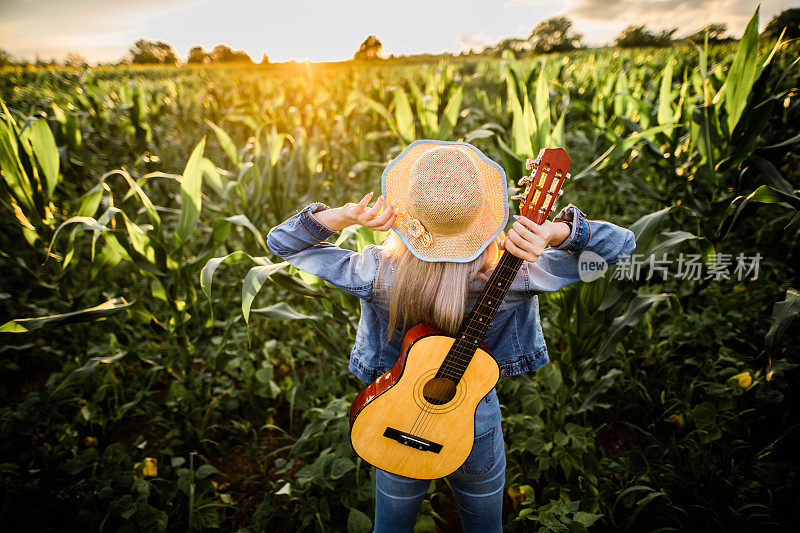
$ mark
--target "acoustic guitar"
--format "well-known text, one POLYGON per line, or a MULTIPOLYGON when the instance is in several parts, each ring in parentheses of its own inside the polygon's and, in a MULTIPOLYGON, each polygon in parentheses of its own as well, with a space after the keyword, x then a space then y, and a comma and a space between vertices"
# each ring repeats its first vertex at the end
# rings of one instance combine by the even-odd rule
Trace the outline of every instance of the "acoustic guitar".
MULTIPOLYGON (((405 334, 398 359, 392 368, 364 388, 356 397, 350 408, 350 439, 356 453, 371 465, 394 474, 419 479, 435 479, 449 475, 464 463, 471 452, 474 441, 475 414, 478 404, 495 386, 499 378, 499 367, 483 339, 510 285, 524 260, 505 250, 475 305, 454 337, 429 324, 416 324, 405 334)), ((569 170, 571 160, 563 148, 541 149, 536 160, 529 159, 526 165, 531 174, 520 179, 519 184, 527 186, 524 192, 511 198, 524 200, 519 212, 539 224, 546 220, 569 170)))

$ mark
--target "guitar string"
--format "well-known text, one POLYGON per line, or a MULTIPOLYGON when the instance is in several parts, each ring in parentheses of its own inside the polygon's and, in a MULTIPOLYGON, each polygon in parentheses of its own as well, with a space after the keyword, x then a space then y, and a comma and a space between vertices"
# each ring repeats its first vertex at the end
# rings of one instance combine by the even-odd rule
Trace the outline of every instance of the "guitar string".
MULTIPOLYGON (((459 379, 458 374, 463 375, 463 370, 465 369, 466 359, 474 356, 477 348, 471 345, 465 346, 462 341, 454 346, 451 353, 456 357, 450 367, 451 372, 444 374, 453 378, 454 385, 450 386, 456 386, 459 379), (456 371, 456 375, 451 374, 456 371), (459 359, 464 357, 464 360, 459 359)), ((429 428, 430 423, 434 422, 436 413, 433 407, 425 413, 421 411, 418 417, 418 423, 416 426, 416 432, 420 435, 425 434, 429 428)), ((441 386, 437 387, 441 390, 441 386)))
MULTIPOLYGON (((464 333, 468 333, 472 322, 472 312, 479 312, 483 305, 484 298, 494 291, 500 293, 490 295, 495 298, 496 308, 491 310, 492 304, 490 299, 488 305, 490 309, 489 315, 494 316, 502 302, 511 283, 522 265, 522 260, 518 265, 514 265, 516 256, 506 252, 499 262, 494 273, 490 278, 489 283, 491 283, 489 290, 481 294, 472 311, 466 329, 460 332, 463 337, 455 341, 448 354, 454 353, 454 357, 448 363, 447 359, 436 375, 446 376, 458 364, 455 370, 455 375, 449 377, 460 379, 477 350, 478 344, 490 326, 490 320, 475 329, 478 334, 473 340, 474 345, 469 345, 468 353, 461 353, 464 344, 459 342, 467 339, 464 333), (467 358, 466 363, 461 363, 457 356, 461 355, 467 358), (494 285, 494 281, 499 281, 498 286, 502 288, 498 290, 494 285), (510 259, 504 259, 507 255, 510 259), (462 364, 464 368, 459 368, 462 364)), ((434 420, 428 414, 435 415, 432 408, 428 409, 423 405, 412 426, 410 432, 417 426, 420 437, 426 428, 426 422, 434 420)), ((543 221, 547 216, 542 209, 549 195, 549 191, 537 199, 534 211, 539 215, 545 215, 536 217, 543 221)), ((438 384, 433 387, 440 393, 443 385, 438 384)), ((486 319, 491 318, 487 315, 483 315, 486 319)), ((546 190, 551 184, 547 183, 546 190)))
MULTIPOLYGON (((458 375, 463 372, 464 366, 464 361, 458 360, 458 357, 468 357, 475 354, 471 346, 467 347, 460 343, 456 343, 451 349, 451 353, 457 357, 449 366, 446 363, 447 370, 441 374, 445 379, 452 378, 452 381, 457 381, 458 375)), ((412 428, 412 432, 416 431, 418 435, 423 434, 428 425, 426 422, 430 422, 436 414, 433 406, 428 409, 421 409, 412 428)), ((437 384, 434 391, 430 391, 435 394, 443 392, 443 385, 437 384)))
MULTIPOLYGON (((518 273, 523 261, 515 265, 517 257, 506 251, 509 258, 504 264, 503 256, 489 281, 491 285, 488 291, 482 293, 469 315, 467 325, 460 333, 461 339, 456 338, 445 358, 444 364, 437 373, 438 377, 451 378, 458 383, 478 349, 481 341, 490 327, 491 320, 498 310, 511 284, 518 273), (486 322, 474 327, 474 317, 481 319, 486 318, 486 322), (491 294, 495 301, 490 300, 484 305, 483 299, 493 292, 500 294, 491 294), (473 345, 458 342, 465 341, 467 336, 472 337, 473 345), (488 307, 488 314, 481 313, 483 307, 488 307), (476 335, 472 336, 470 329, 475 329, 476 335), (467 353, 461 353, 465 348, 467 353), (497 281, 497 288, 493 285, 497 281), (465 360, 459 358, 464 356, 465 360)), ((549 172, 543 188, 544 193, 537 198, 534 210, 541 224, 546 220, 552 206, 552 198, 560 187, 560 183, 551 191, 552 182, 557 182, 560 176, 556 173, 549 172)), ((417 435, 421 436, 433 421, 436 414, 432 408, 428 409, 423 405, 409 432, 413 434, 414 429, 419 423, 417 435)), ((434 386, 437 394, 443 392, 446 386, 438 383, 434 386)), ((542 181, 541 175, 537 181, 542 181)))
MULTIPOLYGON (((511 283, 522 265, 522 260, 519 265, 513 266, 516 256, 506 252, 509 259, 505 260, 502 256, 495 271, 488 282, 491 283, 489 290, 481 294, 472 311, 479 311, 484 305, 488 306, 493 317, 496 313, 511 283), (484 298, 489 298, 489 304, 484 304, 484 298), (491 297, 495 299, 495 304, 491 303, 491 297), (494 282, 499 282, 496 288, 494 282)), ((465 345, 457 343, 466 339, 465 333, 469 332, 472 315, 470 315, 470 320, 467 324, 466 330, 461 332, 462 338, 456 340, 449 353, 455 353, 456 356, 450 362, 446 361, 440 370, 443 377, 450 372, 456 372, 451 377, 460 379, 459 374, 463 375, 464 371, 479 347, 479 343, 486 331, 480 332, 485 327, 487 331, 490 324, 489 320, 479 328, 475 328, 478 338, 472 338, 474 346, 469 344, 468 353, 460 353, 465 345), (467 361, 463 363, 458 359, 458 355, 466 357, 467 361), (456 364, 463 365, 463 370, 457 367, 453 370, 456 364)), ((409 432, 413 432, 416 426, 420 437, 433 418, 428 414, 435 415, 432 408, 428 409, 423 405, 409 432)), ((443 385, 438 384, 434 386, 438 393, 442 392, 443 385)), ((542 206, 537 205, 536 210, 540 211, 542 206)), ((541 198, 542 205, 546 198, 541 198)), ((488 319, 489 315, 482 315, 488 319)))
MULTIPOLYGON (((490 320, 478 327, 473 327, 472 316, 487 318, 495 315, 507 291, 517 274, 524 261, 519 260, 519 265, 513 265, 516 256, 512 256, 506 264, 498 263, 497 269, 498 273, 495 279, 490 279, 491 287, 485 296, 491 296, 495 298, 495 304, 492 304, 490 299, 487 306, 483 305, 483 293, 471 312, 465 330, 458 332, 462 335, 461 340, 457 338, 449 353, 453 353, 454 357, 448 366, 447 360, 441 370, 455 371, 455 375, 448 375, 448 372, 442 372, 442 376, 454 377, 460 380, 479 347, 479 343, 490 326, 490 320), (464 333, 469 334, 471 329, 475 330, 476 336, 471 338, 473 344, 458 343, 467 339, 464 333), (483 307, 489 307, 489 316, 480 311, 483 307), (460 360, 458 356, 466 357, 466 361, 460 360), (499 280, 498 286, 493 284, 499 280), (463 348, 468 352, 462 352, 463 348), (500 293, 499 298, 496 293, 500 293)), ((436 414, 432 409, 422 407, 411 429, 417 428, 417 435, 422 436, 433 421, 436 414)), ((542 222, 546 219, 550 209, 543 209, 539 208, 542 222)), ((550 194, 545 194, 541 204, 546 203, 550 194)), ((441 387, 436 387, 437 391, 441 392, 441 387)))
MULTIPOLYGON (((456 379, 458 376, 458 367, 455 366, 454 361, 448 362, 447 360, 440 370, 443 377, 456 379)), ((420 416, 433 412, 433 408, 427 409, 423 407, 417 417, 417 418, 412 426, 411 431, 413 432, 418 423, 420 424, 418 431, 422 429, 421 425, 424 421, 424 415, 422 420, 420 420, 420 416)), ((467 356, 467 353, 462 353, 463 347, 458 342, 459 339, 456 339, 450 352, 454 352, 458 355, 467 356)), ((475 306, 476 311, 481 307, 481 299, 475 306)), ((440 384, 435 392, 439 393, 442 392, 442 387, 440 384)))
MULTIPOLYGON (((518 265, 514 265, 516 256, 497 267, 499 273, 495 278, 490 280, 490 292, 495 293, 487 295, 495 298, 497 305, 493 306, 490 299, 488 306, 483 303, 483 297, 479 298, 469 315, 470 320, 465 324, 465 328, 461 331, 462 338, 456 340, 453 351, 456 356, 465 356, 469 359, 477 346, 473 346, 482 341, 483 336, 490 326, 491 320, 496 313, 510 285, 518 273, 523 261, 520 260, 518 265), (467 352, 463 353, 459 350, 465 348, 464 342, 469 335, 474 344, 467 344, 467 352), (473 320, 477 317, 480 322, 484 317, 488 320, 484 323, 478 324, 473 320), (481 312, 485 308, 489 308, 489 314, 481 312), (498 281, 497 287, 493 284, 498 281)), ((456 375, 448 375, 447 362, 441 369, 441 375, 452 377, 457 377, 470 361, 463 361, 456 357, 452 357, 450 368, 455 367, 456 375)))
MULTIPOLYGON (((460 380, 469 363, 479 347, 478 343, 485 333, 487 327, 483 324, 479 327, 473 327, 471 319, 467 324, 465 329, 461 331, 461 339, 457 338, 450 352, 454 355, 453 361, 450 365, 451 372, 455 366, 456 372, 454 377, 460 380), (473 336, 471 329, 478 335, 473 336), (458 358, 463 356, 466 360, 462 360, 458 358), (473 343, 469 344, 470 339, 473 343)), ((508 264, 504 264, 498 267, 498 274, 491 279, 492 284, 484 296, 489 300, 484 304, 484 297, 480 298, 473 310, 474 314, 489 318, 489 316, 479 312, 487 307, 490 315, 495 314, 506 292, 518 270, 508 270, 508 264), (499 282, 496 287, 493 282, 499 282)), ((427 415, 429 414, 436 415, 431 411, 425 410, 418 415, 419 424, 417 428, 417 434, 422 436, 436 418, 427 415)), ((491 323, 487 319, 487 324, 491 323)))
MULTIPOLYGON (((463 376, 463 372, 466 368, 478 347, 479 340, 474 339, 475 350, 471 344, 468 348, 458 341, 466 341, 466 335, 471 335, 469 330, 474 329, 477 334, 481 336, 483 327, 473 327, 472 319, 473 313, 487 319, 488 324, 490 316, 481 313, 483 307, 488 305, 491 316, 496 313, 498 309, 492 309, 495 303, 491 303, 493 298, 498 308, 507 290, 517 273, 518 269, 512 271, 507 264, 502 263, 502 257, 497 268, 497 274, 490 277, 490 283, 499 282, 498 288, 493 285, 479 297, 470 314, 470 319, 461 333, 461 339, 456 338, 448 354, 453 353, 457 355, 448 362, 446 357, 445 363, 440 370, 443 377, 448 377, 460 380, 459 373, 463 376), (462 363, 457 356, 465 357, 468 359, 460 369, 462 363), (490 303, 484 304, 485 297, 490 303), (462 352, 465 348, 470 351, 462 352)), ((416 427, 420 437, 433 418, 427 414, 435 415, 433 408, 429 409, 424 405, 412 426, 410 432, 416 427)), ((434 386, 437 394, 442 392, 445 386, 438 383, 434 386)))

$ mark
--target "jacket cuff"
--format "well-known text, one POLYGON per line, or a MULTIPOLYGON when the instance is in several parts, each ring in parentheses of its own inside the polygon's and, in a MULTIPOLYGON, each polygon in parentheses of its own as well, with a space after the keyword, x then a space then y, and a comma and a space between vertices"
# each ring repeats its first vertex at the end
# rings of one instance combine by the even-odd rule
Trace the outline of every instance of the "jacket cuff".
POLYGON ((573 204, 570 204, 562 209, 553 221, 570 221, 572 225, 572 232, 566 240, 559 245, 552 248, 566 251, 577 253, 581 252, 589 243, 591 236, 591 227, 584 214, 573 204))
POLYGON ((315 202, 304 208, 300 213, 298 219, 300 223, 309 235, 317 241, 323 241, 327 239, 336 232, 330 229, 311 215, 313 213, 329 209, 331 208, 325 204, 320 202, 315 202))

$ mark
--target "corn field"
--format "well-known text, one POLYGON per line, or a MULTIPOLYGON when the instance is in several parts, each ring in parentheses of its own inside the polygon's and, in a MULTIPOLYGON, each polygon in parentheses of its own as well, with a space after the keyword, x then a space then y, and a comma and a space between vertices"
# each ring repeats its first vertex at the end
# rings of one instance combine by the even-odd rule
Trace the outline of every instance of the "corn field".
MULTIPOLYGON (((358 299, 274 257, 264 244, 268 230, 315 200, 338 206, 379 188, 381 173, 391 159, 415 139, 463 140, 504 165, 512 192, 527 159, 544 147, 564 146, 574 161, 563 197, 594 219, 605 219, 635 231, 641 275, 621 277, 618 265, 601 278, 538 297, 552 363, 537 372, 499 380, 507 458, 504 518, 506 531, 794 531, 800 510, 800 417, 790 405, 798 396, 800 173, 800 83, 797 42, 759 40, 757 11, 739 43, 627 50, 609 48, 539 56, 472 57, 429 63, 409 60, 235 67, 121 67, 0 69, 0 521, 25 531, 371 531, 374 470, 353 453, 348 432, 348 407, 363 385, 346 370, 359 314, 358 299), (709 276, 645 275, 656 260, 679 258, 693 255, 709 276), (718 269, 738 256, 759 258, 759 270, 741 278, 718 269)), ((452 492, 443 478, 432 483, 414 531, 459 531, 460 525, 452 492)), ((383 234, 348 227, 335 242, 354 251, 382 240, 383 234)))

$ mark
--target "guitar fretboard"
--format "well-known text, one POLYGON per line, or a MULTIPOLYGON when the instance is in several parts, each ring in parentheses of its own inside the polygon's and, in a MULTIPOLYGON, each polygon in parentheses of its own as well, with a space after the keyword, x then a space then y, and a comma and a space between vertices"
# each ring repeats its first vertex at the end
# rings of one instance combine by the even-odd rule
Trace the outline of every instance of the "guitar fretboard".
MULTIPOLYGON (((523 263, 523 259, 516 256, 505 250, 493 273, 470 314, 465 318, 453 344, 436 374, 436 378, 446 378, 458 383, 485 336, 512 282, 523 263)), ((526 165, 529 170, 535 167, 535 172, 521 179, 520 184, 529 183, 525 192, 512 198, 525 198, 519 212, 537 224, 543 224, 552 209, 571 163, 570 159, 563 148, 541 150, 536 160, 530 159, 526 165)))
POLYGON ((459 381, 481 342, 485 336, 497 311, 524 260, 505 251, 493 272, 484 290, 470 313, 464 320, 454 343, 439 369, 435 377, 446 377, 456 382, 459 381))

